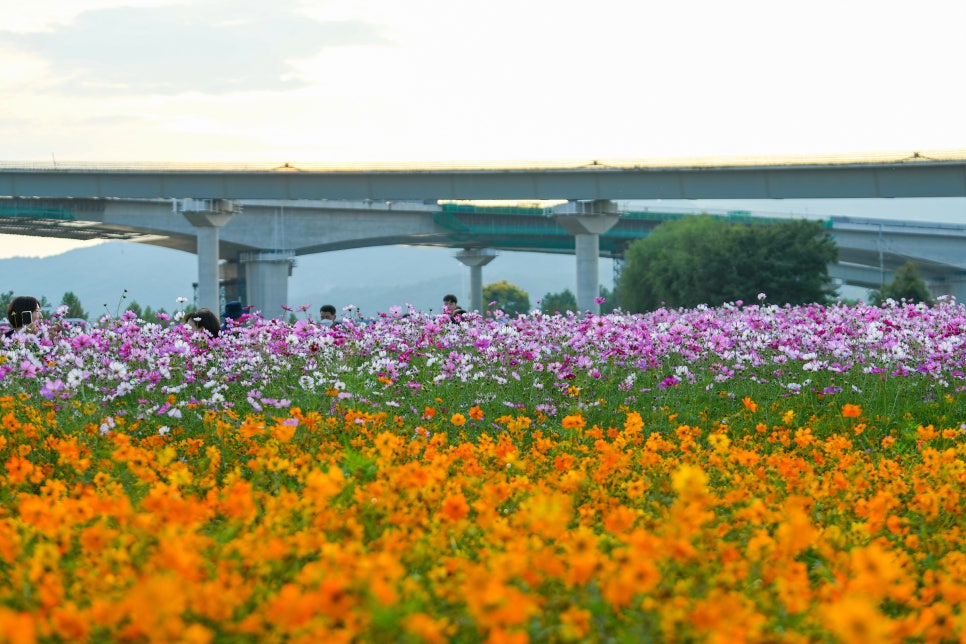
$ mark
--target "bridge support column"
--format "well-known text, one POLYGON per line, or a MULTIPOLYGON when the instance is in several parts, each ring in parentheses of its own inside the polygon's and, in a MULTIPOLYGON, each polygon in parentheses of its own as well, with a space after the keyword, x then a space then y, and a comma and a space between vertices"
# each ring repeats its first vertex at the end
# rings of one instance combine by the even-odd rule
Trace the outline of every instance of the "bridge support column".
POLYGON ((556 208, 555 221, 568 232, 575 236, 576 272, 576 296, 578 309, 598 314, 601 306, 595 301, 599 295, 599 236, 615 225, 619 219, 616 204, 608 200, 572 202, 556 208))
POLYGON ((469 310, 478 311, 483 311, 482 290, 482 267, 488 264, 497 256, 497 252, 490 248, 466 248, 454 255, 462 263, 470 268, 470 293, 469 310))
POLYGON ((241 253, 240 260, 244 266, 246 289, 246 303, 252 307, 252 311, 261 311, 261 315, 266 318, 275 318, 282 317, 284 313, 283 306, 288 306, 288 280, 295 262, 295 253, 291 250, 261 250, 241 253))
POLYGON ((182 199, 174 201, 174 210, 181 213, 195 229, 197 241, 198 273, 198 293, 196 307, 207 308, 220 315, 219 278, 219 231, 242 207, 234 201, 218 199, 182 199))

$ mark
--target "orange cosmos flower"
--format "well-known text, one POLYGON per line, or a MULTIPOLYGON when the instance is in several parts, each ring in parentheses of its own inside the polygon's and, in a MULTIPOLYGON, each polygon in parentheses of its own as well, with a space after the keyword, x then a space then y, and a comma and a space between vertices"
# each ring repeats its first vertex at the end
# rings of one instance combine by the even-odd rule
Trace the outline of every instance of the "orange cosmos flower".
POLYGON ((0 632, 4 633, 7 641, 15 643, 32 643, 37 641, 37 630, 34 619, 29 613, 23 613, 4 607, 0 607, 0 632))
POLYGON ((932 424, 925 426, 919 425, 916 431, 917 440, 923 442, 927 442, 937 438, 939 435, 932 424))
POLYGON ((273 437, 282 443, 286 443, 290 441, 294 435, 298 422, 296 419, 288 419, 277 422, 271 432, 273 437))
POLYGON ((252 438, 264 432, 265 430, 265 425, 261 418, 253 416, 248 416, 246 418, 238 429, 238 433, 245 438, 252 438))
POLYGON ((405 618, 404 622, 404 626, 406 630, 429 644, 444 644, 450 640, 449 633, 453 630, 449 622, 448 618, 435 619, 423 613, 414 613, 405 618))
POLYGON ((562 421, 562 427, 566 429, 580 429, 586 426, 586 422, 579 413, 574 415, 565 416, 562 421))
POLYGON ((873 599, 863 595, 847 595, 832 605, 821 606, 820 612, 825 626, 845 644, 864 644, 868 642, 882 642, 891 640, 894 629, 894 623, 881 613, 873 599))
POLYGON ((742 403, 747 409, 753 413, 757 411, 758 406, 749 396, 745 396, 742 401, 742 403))
POLYGON ((484 415, 482 409, 478 406, 474 406, 469 410, 469 414, 471 418, 478 421, 483 419, 484 415))
MULTIPOLYGON (((53 606, 51 613, 51 624, 56 634, 67 641, 83 641, 88 639, 90 632, 90 626, 73 601, 67 601, 61 606, 53 606)), ((9 640, 16 641, 16 637, 9 640)))
POLYGON ((846 404, 843 405, 841 413, 843 417, 848 418, 856 418, 862 415, 862 409, 860 405, 846 404))
POLYGON ((462 493, 457 493, 447 497, 444 501, 441 508, 441 512, 445 520, 455 522, 463 519, 469 514, 469 506, 466 499, 462 493))
POLYGON ((20 483, 25 481, 34 470, 33 464, 27 459, 15 454, 11 456, 5 464, 9 482, 14 483, 20 483))
POLYGON ((640 432, 643 429, 644 423, 643 419, 639 412, 629 412, 624 423, 624 431, 629 434, 640 432))
POLYGON ((554 460, 554 467, 556 470, 565 472, 570 470, 574 467, 575 460, 574 456, 566 452, 565 454, 557 455, 554 460))
POLYGON ((453 414, 450 420, 452 424, 458 427, 464 425, 466 421, 466 417, 463 414, 457 413, 453 414))

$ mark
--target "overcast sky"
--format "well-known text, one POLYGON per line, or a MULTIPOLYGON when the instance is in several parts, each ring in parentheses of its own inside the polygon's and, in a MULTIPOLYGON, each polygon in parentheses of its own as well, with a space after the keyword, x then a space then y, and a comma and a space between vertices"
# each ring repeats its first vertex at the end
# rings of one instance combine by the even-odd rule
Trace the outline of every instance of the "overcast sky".
POLYGON ((966 148, 966 85, 962 81, 961 28, 966 22, 966 1, 819 0, 802 1, 696 0, 364 0, 0 0, 0 161, 117 162, 195 161, 342 162, 589 160, 950 150, 966 148))

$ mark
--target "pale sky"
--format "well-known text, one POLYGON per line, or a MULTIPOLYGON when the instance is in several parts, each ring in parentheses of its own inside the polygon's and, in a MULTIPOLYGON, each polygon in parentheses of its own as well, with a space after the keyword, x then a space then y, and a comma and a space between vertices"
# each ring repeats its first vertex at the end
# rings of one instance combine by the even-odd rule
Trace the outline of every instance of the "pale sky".
POLYGON ((916 151, 966 149, 966 85, 962 81, 962 25, 966 24, 966 3, 961 0, 785 0, 476 0, 0 0, 0 162, 133 162, 186 161, 370 163, 418 161, 551 161, 916 151))

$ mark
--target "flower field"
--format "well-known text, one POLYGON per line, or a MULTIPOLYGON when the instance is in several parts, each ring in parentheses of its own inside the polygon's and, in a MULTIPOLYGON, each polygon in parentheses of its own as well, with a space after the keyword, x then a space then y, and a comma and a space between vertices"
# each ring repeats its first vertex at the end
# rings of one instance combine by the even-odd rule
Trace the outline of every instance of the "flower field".
POLYGON ((42 333, 0 340, 0 642, 659 642, 965 642, 966 598, 966 307, 947 300, 934 305, 783 307, 759 304, 651 312, 647 315, 476 317, 455 325, 444 317, 396 311, 371 323, 330 327, 255 319, 213 340, 176 323, 139 320, 130 313, 92 328, 67 328, 54 319, 42 333))

